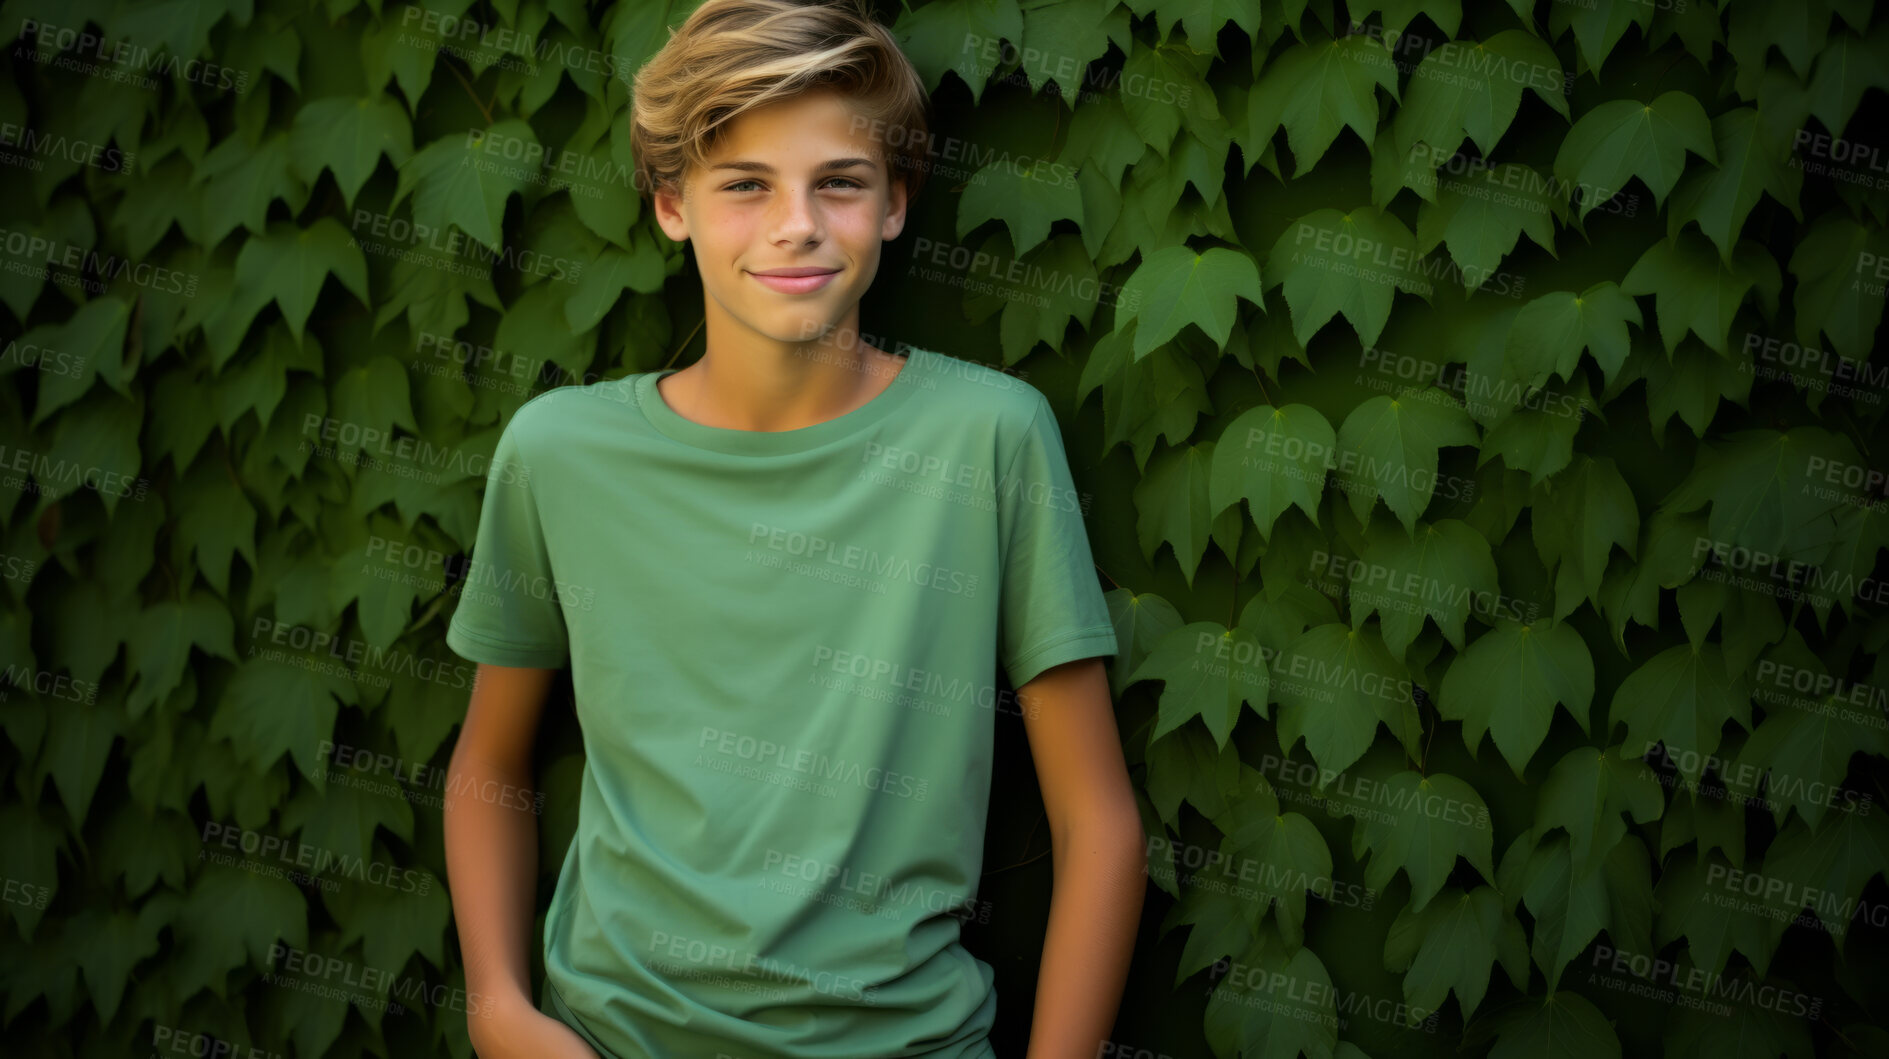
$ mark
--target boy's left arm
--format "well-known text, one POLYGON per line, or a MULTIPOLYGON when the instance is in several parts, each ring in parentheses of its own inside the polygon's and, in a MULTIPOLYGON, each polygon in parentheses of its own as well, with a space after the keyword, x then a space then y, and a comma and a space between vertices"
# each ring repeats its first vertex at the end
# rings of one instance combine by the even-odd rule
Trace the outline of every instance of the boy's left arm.
POLYGON ((1051 832, 1053 852, 1053 892, 1026 1059, 1095 1059, 1112 1029, 1125 984, 1146 888, 1146 847, 1141 822, 1122 750, 1107 678, 1100 657, 1054 665, 1017 690, 1051 832))

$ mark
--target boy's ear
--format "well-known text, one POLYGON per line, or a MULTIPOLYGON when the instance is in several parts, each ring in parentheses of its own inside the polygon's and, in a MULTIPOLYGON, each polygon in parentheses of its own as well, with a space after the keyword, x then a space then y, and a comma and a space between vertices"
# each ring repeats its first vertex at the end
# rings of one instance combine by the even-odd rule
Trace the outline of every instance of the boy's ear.
POLYGON ((681 210, 684 183, 675 185, 658 187, 652 195, 652 203, 658 224, 671 240, 678 243, 687 241, 688 235, 686 218, 681 210))
POLYGON ((902 230, 906 219, 909 203, 908 187, 903 180, 894 178, 890 183, 888 211, 882 229, 882 242, 892 241, 897 238, 902 230))

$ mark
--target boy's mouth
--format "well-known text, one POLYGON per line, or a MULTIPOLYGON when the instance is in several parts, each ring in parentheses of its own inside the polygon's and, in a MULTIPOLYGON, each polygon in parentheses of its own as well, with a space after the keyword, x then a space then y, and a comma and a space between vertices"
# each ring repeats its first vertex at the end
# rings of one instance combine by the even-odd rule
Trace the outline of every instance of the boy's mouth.
POLYGON ((808 293, 824 286, 838 273, 839 269, 811 266, 767 270, 748 273, 770 289, 781 293, 794 294, 808 293))

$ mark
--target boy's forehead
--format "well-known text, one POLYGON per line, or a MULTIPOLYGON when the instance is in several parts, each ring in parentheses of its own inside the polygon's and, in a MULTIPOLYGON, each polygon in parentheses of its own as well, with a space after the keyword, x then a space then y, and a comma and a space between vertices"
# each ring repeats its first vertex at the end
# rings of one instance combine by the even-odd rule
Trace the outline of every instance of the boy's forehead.
POLYGON ((785 143, 799 142, 809 135, 828 135, 851 141, 871 139, 876 121, 867 114, 860 101, 853 97, 831 90, 817 87, 791 97, 775 101, 744 113, 724 124, 718 146, 724 146, 738 138, 780 140, 785 143), (793 136, 782 138, 778 126, 785 122, 792 124, 793 136))

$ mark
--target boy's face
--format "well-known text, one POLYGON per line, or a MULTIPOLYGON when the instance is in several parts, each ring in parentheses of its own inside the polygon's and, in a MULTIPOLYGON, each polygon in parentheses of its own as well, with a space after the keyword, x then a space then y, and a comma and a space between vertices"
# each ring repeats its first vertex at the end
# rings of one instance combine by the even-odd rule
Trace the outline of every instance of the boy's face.
POLYGON ((811 342, 838 325, 856 329, 857 307, 877 272, 883 242, 898 237, 905 219, 906 195, 903 184, 890 180, 871 122, 858 118, 844 95, 823 89, 750 111, 726 124, 706 167, 685 173, 685 195, 660 190, 655 197, 657 220, 671 240, 690 242, 703 281, 707 318, 722 321, 717 330, 743 332, 738 341, 756 338, 784 343, 811 342), (812 269, 821 274, 803 278, 768 276, 769 272, 812 269))

